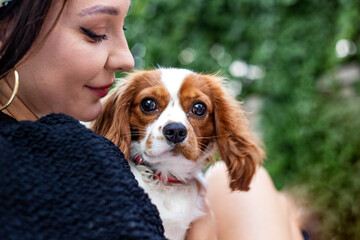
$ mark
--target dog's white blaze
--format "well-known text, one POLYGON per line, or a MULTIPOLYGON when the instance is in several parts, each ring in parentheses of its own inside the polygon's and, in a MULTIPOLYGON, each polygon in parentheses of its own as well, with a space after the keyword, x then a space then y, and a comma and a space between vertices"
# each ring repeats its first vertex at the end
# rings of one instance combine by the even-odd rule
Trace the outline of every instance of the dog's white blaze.
POLYGON ((161 80, 173 99, 174 99, 178 98, 178 94, 181 87, 185 78, 190 74, 194 72, 184 69, 164 68, 160 69, 161 73, 161 80))
POLYGON ((181 106, 179 101, 176 99, 171 99, 168 105, 165 109, 161 114, 157 120, 161 126, 165 126, 168 123, 181 123, 185 126, 188 122, 187 117, 184 111, 181 106))
POLYGON ((168 68, 170 69, 161 69, 161 80, 166 88, 170 95, 170 100, 167 107, 165 109, 157 120, 156 124, 163 127, 169 123, 180 123, 186 126, 189 124, 186 114, 182 108, 179 96, 180 89, 185 79, 188 75, 192 73, 190 70, 182 69, 174 69, 168 68))

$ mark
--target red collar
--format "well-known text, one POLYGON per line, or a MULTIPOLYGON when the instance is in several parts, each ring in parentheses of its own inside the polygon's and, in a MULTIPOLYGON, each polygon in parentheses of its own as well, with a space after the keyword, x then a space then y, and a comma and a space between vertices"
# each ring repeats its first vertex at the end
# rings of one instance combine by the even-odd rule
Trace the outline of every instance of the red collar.
POLYGON ((139 156, 136 156, 134 160, 137 165, 143 165, 144 163, 143 159, 139 156))
MULTIPOLYGON (((162 177, 162 175, 160 171, 159 173, 155 174, 154 177, 156 179, 162 180, 167 182, 174 183, 181 183, 181 181, 175 177, 170 177, 170 176, 166 178, 162 177)), ((144 161, 140 156, 137 156, 134 158, 134 162, 138 165, 144 165, 144 161)))

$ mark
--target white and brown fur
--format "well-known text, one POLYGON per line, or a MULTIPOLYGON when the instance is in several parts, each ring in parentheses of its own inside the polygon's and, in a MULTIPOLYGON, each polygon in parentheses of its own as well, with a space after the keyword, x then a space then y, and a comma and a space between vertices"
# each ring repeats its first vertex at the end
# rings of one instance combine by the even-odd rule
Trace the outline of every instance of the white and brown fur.
POLYGON ((205 187, 201 184, 202 180, 201 171, 204 164, 213 154, 216 146, 222 160, 226 163, 231 181, 229 187, 233 190, 247 190, 258 165, 262 164, 263 152, 252 133, 244 113, 239 104, 231 94, 227 92, 220 77, 196 73, 184 69, 164 68, 147 71, 138 71, 129 75, 125 81, 120 82, 103 102, 103 111, 93 124, 93 130, 113 141, 124 153, 139 184, 149 195, 152 201, 158 207, 165 231, 165 236, 170 239, 184 239, 191 222, 203 215, 202 211, 205 187), (186 128, 186 138, 178 142, 170 142, 163 129, 171 123, 178 123, 186 128), (156 110, 146 113, 141 106, 143 99, 152 99, 156 104, 156 110), (193 108, 198 102, 206 106, 206 113, 202 116, 194 115, 193 108), (132 161, 139 155, 145 163, 140 165, 132 161), (180 181, 175 183, 167 181, 168 177, 174 177, 180 181), (156 176, 160 173, 161 177, 156 176))

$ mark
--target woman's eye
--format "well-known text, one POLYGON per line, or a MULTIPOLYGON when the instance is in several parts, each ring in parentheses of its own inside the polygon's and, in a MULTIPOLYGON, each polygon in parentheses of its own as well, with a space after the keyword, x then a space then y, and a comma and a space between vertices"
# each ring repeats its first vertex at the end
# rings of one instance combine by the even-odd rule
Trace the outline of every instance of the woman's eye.
POLYGON ((81 31, 86 35, 92 39, 93 41, 98 42, 102 42, 103 40, 107 40, 108 38, 109 37, 105 34, 101 35, 99 35, 88 29, 81 27, 80 26, 81 31))
POLYGON ((202 103, 195 103, 192 108, 192 113, 200 117, 204 116, 206 114, 207 110, 206 105, 202 103))
POLYGON ((127 27, 123 27, 123 31, 127 31, 129 29, 127 27))
POLYGON ((155 100, 148 98, 147 98, 142 101, 140 106, 141 106, 142 111, 146 112, 150 113, 148 112, 152 112, 156 110, 157 110, 157 105, 155 101, 155 100))

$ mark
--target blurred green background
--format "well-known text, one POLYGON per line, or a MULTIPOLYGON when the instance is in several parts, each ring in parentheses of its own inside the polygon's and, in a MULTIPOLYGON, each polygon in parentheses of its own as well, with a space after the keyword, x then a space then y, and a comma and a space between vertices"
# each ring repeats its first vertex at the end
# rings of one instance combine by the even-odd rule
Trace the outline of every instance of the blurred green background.
POLYGON ((232 88, 253 114, 252 119, 259 135, 266 144, 267 159, 264 165, 271 175, 278 189, 288 191, 312 213, 306 224, 315 239, 326 240, 338 240, 360 239, 360 46, 360 0, 149 0, 133 0, 131 10, 126 21, 128 43, 136 61, 136 69, 147 69, 159 66, 188 68, 197 71, 208 73, 218 72, 228 80, 232 88))

